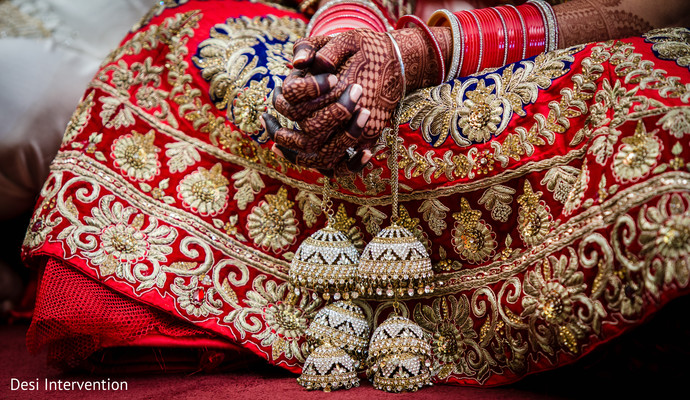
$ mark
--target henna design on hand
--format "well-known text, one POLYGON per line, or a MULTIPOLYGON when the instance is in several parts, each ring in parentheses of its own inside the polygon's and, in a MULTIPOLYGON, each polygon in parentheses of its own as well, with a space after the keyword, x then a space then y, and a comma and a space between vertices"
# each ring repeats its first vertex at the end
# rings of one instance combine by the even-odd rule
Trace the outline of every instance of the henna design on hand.
MULTIPOLYGON (((323 145, 311 152, 299 150, 294 143, 305 138, 305 136, 282 127, 274 117, 267 113, 262 116, 266 129, 270 136, 275 137, 274 151, 278 155, 293 163, 307 167, 319 169, 326 176, 338 176, 358 172, 369 160, 372 153, 368 150, 360 150, 353 158, 344 157, 344 150, 355 146, 370 116, 370 111, 361 107, 350 120, 346 129, 341 133, 330 137, 323 145)), ((304 147, 304 143, 299 144, 304 147)))
MULTIPOLYGON (((299 132, 276 128, 273 138, 282 154, 297 164, 329 171, 339 175, 353 170, 352 160, 346 160, 343 153, 346 148, 351 147, 362 152, 373 147, 385 126, 390 123, 394 111, 403 94, 400 64, 390 39, 386 34, 365 30, 353 30, 328 39, 312 38, 301 40, 295 46, 296 57, 293 63, 297 69, 308 70, 309 74, 293 73, 285 81, 282 90, 277 90, 274 97, 274 105, 277 111, 298 123, 303 130, 299 132), (367 109, 368 121, 355 140, 342 132, 342 125, 352 113, 352 109, 342 107, 346 89, 355 83, 361 85, 363 93, 358 106, 367 109), (323 71, 335 73, 339 81, 327 93, 323 92, 327 75, 323 71)), ((405 80, 409 90, 434 84, 439 66, 423 32, 419 28, 398 30, 391 33, 400 47, 405 67, 405 80)), ((451 36, 449 28, 436 28, 438 39, 448 58, 451 53, 451 36)))
POLYGON ((605 0, 601 1, 582 0, 559 4, 553 8, 558 22, 559 34, 559 47, 561 48, 589 42, 623 38, 640 34, 654 28, 647 20, 622 8, 622 0, 605 0))

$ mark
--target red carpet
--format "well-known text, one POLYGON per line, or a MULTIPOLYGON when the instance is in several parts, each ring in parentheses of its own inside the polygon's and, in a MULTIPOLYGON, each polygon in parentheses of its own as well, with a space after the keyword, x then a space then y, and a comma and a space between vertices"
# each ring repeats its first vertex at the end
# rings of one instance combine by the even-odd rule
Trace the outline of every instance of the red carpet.
POLYGON ((183 375, 121 375, 99 376, 61 373, 45 366, 45 355, 33 356, 26 351, 23 337, 28 326, 14 326, 0 325, 0 341, 3 345, 0 351, 0 398, 5 399, 113 399, 233 399, 275 400, 282 399, 316 399, 327 398, 331 400, 367 398, 366 400, 411 398, 418 399, 459 398, 484 399, 552 399, 557 397, 536 393, 530 388, 508 388, 488 389, 441 386, 428 387, 416 393, 399 395, 385 393, 374 389, 369 382, 362 382, 361 386, 348 391, 320 392, 308 392, 296 383, 295 376, 280 369, 261 365, 232 373, 183 375), (89 391, 83 390, 57 391, 44 389, 46 377, 50 381, 75 381, 90 382, 110 379, 111 384, 116 381, 126 381, 128 391, 89 391), (38 390, 11 390, 12 378, 33 383, 38 379, 38 390))
POLYGON ((34 356, 28 354, 23 340, 28 325, 0 325, 0 399, 214 399, 254 399, 327 399, 331 400, 350 399, 471 399, 475 400, 502 399, 558 399, 567 398, 591 400, 597 398, 622 399, 637 399, 646 394, 653 398, 665 398, 664 393, 680 390, 687 393, 685 382, 690 375, 690 368, 687 364, 690 332, 688 313, 689 299, 680 299, 669 305, 651 322, 574 365, 564 367, 557 370, 526 377, 523 381, 509 387, 493 388, 478 388, 443 386, 428 387, 416 393, 390 394, 375 390, 369 382, 364 381, 361 386, 348 391, 342 390, 329 393, 305 391, 295 382, 295 376, 280 369, 260 364, 242 367, 238 371, 214 374, 161 374, 153 375, 131 374, 102 376, 63 373, 45 366, 45 354, 34 356), (127 382, 128 391, 48 390, 44 387, 46 379, 52 382, 62 381, 91 382, 100 381, 127 382), (13 379, 35 384, 39 390, 12 390, 13 379))

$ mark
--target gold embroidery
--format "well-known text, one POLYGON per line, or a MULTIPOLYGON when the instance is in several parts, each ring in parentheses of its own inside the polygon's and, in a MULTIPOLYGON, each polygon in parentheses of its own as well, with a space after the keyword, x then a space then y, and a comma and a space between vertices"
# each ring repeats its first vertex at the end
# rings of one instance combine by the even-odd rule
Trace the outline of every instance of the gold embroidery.
POLYGON ((613 167, 614 176, 623 182, 639 179, 649 173, 660 155, 661 145, 658 139, 653 135, 656 131, 648 133, 642 121, 638 121, 635 131, 633 136, 620 139, 624 143, 620 148, 614 158, 613 167))
POLYGON ((643 207, 638 216, 638 224, 641 230, 639 240, 642 247, 641 254, 645 259, 646 264, 654 268, 654 260, 661 260, 662 270, 657 273, 663 273, 663 282, 667 284, 676 281, 683 287, 687 286, 690 279, 690 194, 674 194, 663 196, 656 207, 643 207))
POLYGON ((312 320, 317 310, 321 305, 320 298, 313 299, 306 293, 296 296, 287 283, 278 284, 264 275, 259 275, 252 283, 252 290, 247 292, 245 302, 248 307, 238 308, 229 313, 224 320, 232 323, 240 332, 243 338, 246 332, 253 334, 256 339, 260 340, 262 346, 272 348, 271 358, 275 361, 283 354, 289 360, 304 362, 307 348, 306 341, 301 346, 299 341, 303 338, 308 326, 308 322, 312 320), (260 316, 261 320, 257 320, 256 315, 260 316))
MULTIPOLYGON (((134 207, 125 207, 111 195, 101 197, 98 207, 91 209, 91 216, 85 216, 83 223, 67 210, 63 209, 63 215, 73 223, 60 234, 73 253, 80 249, 91 265, 98 267, 101 276, 115 275, 132 283, 139 281, 155 279, 160 272, 160 264, 167 262, 167 255, 172 253, 171 245, 178 235, 177 231, 166 225, 160 225, 155 217, 146 216, 134 207), (137 264, 144 260, 151 263, 154 267, 147 279, 139 271, 137 264)), ((65 207, 59 203, 58 208, 65 207)), ((146 287, 140 284, 139 289, 146 287)))
MULTIPOLYGON (((300 20, 286 17, 280 18, 270 15, 251 19, 246 17, 228 19, 225 24, 218 24, 211 29, 209 37, 199 45, 199 56, 193 56, 194 64, 202 70, 202 76, 210 82, 210 95, 218 109, 228 108, 228 116, 241 131, 256 136, 262 129, 258 117, 272 105, 267 102, 269 92, 269 76, 265 76, 269 71, 266 67, 258 65, 260 55, 268 58, 268 66, 276 85, 280 85, 283 78, 290 71, 285 67, 292 57, 292 43, 304 34, 305 24, 300 20), (273 41, 281 41, 286 43, 273 43, 273 41)), ((267 139, 260 135, 262 142, 267 139)))
POLYGON ((142 191, 150 194, 153 199, 162 201, 167 204, 171 205, 175 203, 175 199, 173 197, 166 194, 166 190, 170 188, 169 187, 170 178, 167 178, 160 181, 157 187, 153 188, 149 184, 142 182, 139 183, 139 186, 142 191))
POLYGON ((581 206, 589 183, 589 169, 585 160, 578 175, 573 188, 566 199, 563 212, 566 216, 571 214, 581 206))
POLYGON ((233 187, 237 190, 233 196, 233 199, 237 201, 237 207, 241 210, 245 210, 250 203, 254 202, 255 196, 257 194, 265 187, 265 185, 260 175, 257 171, 247 168, 246 168, 232 175, 232 179, 236 180, 233 187))
POLYGON ((548 233, 551 226, 552 218, 545 203, 541 200, 542 192, 534 192, 529 181, 525 180, 523 194, 518 197, 517 201, 520 206, 518 214, 518 229, 521 238, 527 246, 533 246, 542 242, 548 233))
POLYGON ((690 134, 690 108, 684 107, 670 110, 658 121, 657 125, 661 125, 663 129, 669 131, 674 136, 679 139, 682 139, 683 135, 690 134))
POLYGON ((224 211, 227 206, 229 197, 228 190, 229 181, 223 176, 221 163, 216 163, 210 170, 200 167, 193 173, 186 176, 180 183, 177 188, 178 198, 183 201, 183 206, 203 216, 214 216, 224 211))
POLYGON ((333 228, 342 232, 347 236, 350 241, 357 249, 361 253, 366 245, 361 231, 359 227, 355 225, 356 221, 355 219, 348 216, 346 212, 344 204, 341 203, 338 207, 337 211, 333 217, 333 221, 332 226, 333 228))
POLYGON ((578 177, 580 172, 577 168, 570 166, 560 166, 548 170, 539 184, 545 185, 550 192, 553 192, 553 198, 558 201, 565 204, 568 198, 569 193, 571 192, 578 177))
POLYGON ((591 325, 595 324, 600 315, 591 311, 587 314, 576 312, 577 305, 593 311, 593 302, 585 293, 586 286, 583 282, 584 274, 578 270, 578 257, 573 249, 569 249, 569 256, 561 255, 560 257, 550 256, 546 258, 532 271, 528 271, 523 286, 525 296, 522 301, 523 311, 520 317, 530 319, 530 339, 534 345, 551 356, 557 351, 554 347, 556 343, 571 353, 577 353, 579 349, 579 343, 592 330, 591 325))
POLYGON ((165 144, 167 149, 165 155, 170 158, 167 163, 170 173, 184 172, 188 167, 192 166, 200 161, 201 157, 194 145, 183 141, 182 141, 165 144))
POLYGON ((318 218, 322 213, 321 205, 322 201, 316 194, 306 191, 300 190, 295 198, 302 213, 302 217, 307 226, 311 228, 317 222, 318 218))
POLYGON ((367 232, 371 235, 376 236, 381 229, 381 226, 387 215, 377 209, 370 206, 361 206, 356 210, 356 215, 362 219, 362 222, 366 227, 367 232))
POLYGON ((483 366, 488 364, 486 358, 486 353, 480 350, 477 341, 477 334, 473 327, 473 322, 470 316, 470 305, 466 296, 461 295, 459 299, 454 296, 441 297, 434 300, 431 306, 418 304, 414 307, 414 321, 418 324, 432 336, 433 359, 432 374, 441 379, 445 379, 451 374, 458 374, 462 376, 468 376, 485 375, 489 370, 483 366))
POLYGON ((113 158, 115 167, 118 167, 123 175, 139 181, 147 181, 152 179, 160 173, 160 164, 157 153, 161 150, 153 144, 155 139, 155 131, 151 130, 144 135, 134 131, 115 140, 112 147, 111 158, 113 158))
POLYGON ((447 212, 451 210, 438 200, 436 199, 427 199, 422 202, 418 209, 418 212, 422 213, 424 220, 428 222, 429 227, 437 236, 441 236, 443 232, 447 227, 445 220, 447 212))
POLYGON ((407 97, 401 120, 410 122, 410 129, 420 129, 425 140, 435 146, 441 146, 449 134, 457 144, 464 147, 476 142, 486 141, 493 135, 497 135, 503 132, 514 113, 525 117, 524 105, 533 103, 537 98, 538 90, 549 88, 553 79, 565 75, 569 70, 564 63, 574 61, 573 54, 583 48, 579 47, 540 55, 533 61, 524 61, 504 69, 502 75, 495 73, 488 74, 481 78, 471 78, 455 82, 452 89, 450 84, 444 84, 437 87, 420 90, 407 97), (487 86, 488 80, 495 83, 487 86))
POLYGON ((206 317, 210 314, 217 315, 221 315, 223 303, 220 299, 215 299, 214 295, 216 291, 214 288, 207 289, 200 285, 198 276, 191 276, 189 284, 185 284, 183 278, 175 278, 174 283, 170 286, 170 290, 177 295, 177 302, 182 309, 188 314, 198 317, 206 317))
POLYGON ((460 211, 453 214, 453 218, 456 219, 455 227, 452 232, 453 237, 452 241, 456 252, 462 259, 472 263, 479 263, 485 261, 491 257, 497 245, 495 238, 495 234, 489 225, 482 220, 480 211, 471 209, 467 199, 461 198, 460 211))
POLYGON ((62 145, 65 145, 73 140, 78 135, 82 132, 84 128, 87 124, 91 117, 91 110, 94 104, 93 97, 94 99, 94 91, 89 91, 87 95, 82 99, 68 122, 62 141, 62 145))
POLYGON ((507 222, 512 212, 511 204, 513 201, 513 196, 516 192, 514 189, 500 185, 495 185, 487 189, 479 200, 477 204, 484 205, 487 210, 491 211, 491 215, 493 219, 502 222, 507 222))
POLYGON ((275 253, 283 251, 288 247, 295 243, 299 231, 293 208, 294 202, 287 199, 287 189, 282 186, 276 194, 267 194, 264 199, 258 205, 253 208, 251 213, 247 218, 247 228, 249 233, 249 237, 253 239, 255 244, 265 250, 269 249, 275 253))
POLYGON ((663 28, 650 31, 643 35, 647 42, 654 43, 651 49, 658 53, 659 58, 674 60, 678 65, 690 68, 690 30, 686 28, 663 28))

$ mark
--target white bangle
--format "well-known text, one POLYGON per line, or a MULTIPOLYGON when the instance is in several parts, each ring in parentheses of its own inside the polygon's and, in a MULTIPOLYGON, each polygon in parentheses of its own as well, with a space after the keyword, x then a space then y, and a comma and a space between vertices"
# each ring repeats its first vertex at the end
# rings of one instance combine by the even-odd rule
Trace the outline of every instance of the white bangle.
POLYGON ((464 54, 464 41, 462 28, 457 19, 451 12, 445 9, 441 9, 434 12, 430 17, 427 24, 430 26, 439 26, 435 23, 441 19, 447 19, 451 28, 453 44, 453 48, 451 58, 451 63, 445 80, 447 81, 458 77, 463 62, 464 54))
POLYGON ((548 37, 546 52, 558 49, 558 35, 557 22, 554 11, 550 4, 542 0, 530 0, 529 3, 531 3, 538 7, 545 23, 545 31, 546 29, 545 37, 548 37))
POLYGON ((399 62, 401 70, 402 90, 402 94, 401 101, 404 97, 406 92, 406 87, 405 68, 400 49, 397 43, 391 33, 385 32, 390 39, 395 52, 399 62))

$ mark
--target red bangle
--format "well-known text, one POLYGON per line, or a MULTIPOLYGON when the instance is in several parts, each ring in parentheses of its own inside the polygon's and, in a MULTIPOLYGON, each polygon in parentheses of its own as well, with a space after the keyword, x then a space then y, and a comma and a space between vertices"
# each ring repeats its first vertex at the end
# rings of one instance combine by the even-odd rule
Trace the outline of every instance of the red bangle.
POLYGON ((336 14, 355 14, 364 18, 371 21, 372 28, 377 28, 373 30, 380 32, 386 32, 386 27, 381 19, 372 11, 362 7, 357 6, 353 4, 344 3, 335 5, 327 10, 322 14, 322 18, 326 18, 331 15, 336 14))
POLYGON ((517 7, 517 9, 523 17, 528 33, 528 44, 526 57, 530 57, 541 53, 545 50, 546 46, 545 28, 541 14, 535 5, 529 4, 524 4, 524 5, 517 7))
POLYGON ((505 9, 506 13, 511 21, 511 27, 509 27, 509 35, 510 43, 516 44, 509 56, 509 63, 521 60, 525 58, 526 50, 526 28, 521 16, 514 6, 508 4, 505 9))
POLYGON ((429 28, 420 18, 414 15, 403 15, 398 21, 396 25, 396 29, 400 29, 410 24, 420 27, 432 44, 432 48, 435 54, 437 63, 439 67, 438 76, 438 86, 445 81, 445 64, 442 52, 438 41, 429 28))
POLYGON ((501 66, 507 65, 509 42, 507 26, 505 19, 501 13, 497 8, 490 8, 496 15, 500 21, 499 32, 497 36, 499 39, 499 48, 501 52, 501 66))
POLYGON ((488 68, 497 67, 501 65, 502 54, 500 50, 500 42, 498 35, 500 22, 494 13, 492 13, 490 9, 480 9, 473 12, 478 18, 481 23, 482 29, 484 36, 484 55, 482 64, 480 69, 484 69, 488 68))
POLYGON ((481 39, 479 33, 479 29, 473 17, 471 17, 467 11, 462 11, 454 13, 458 19, 462 27, 465 34, 465 61, 462 70, 462 76, 466 76, 475 73, 479 66, 479 42, 481 39))

